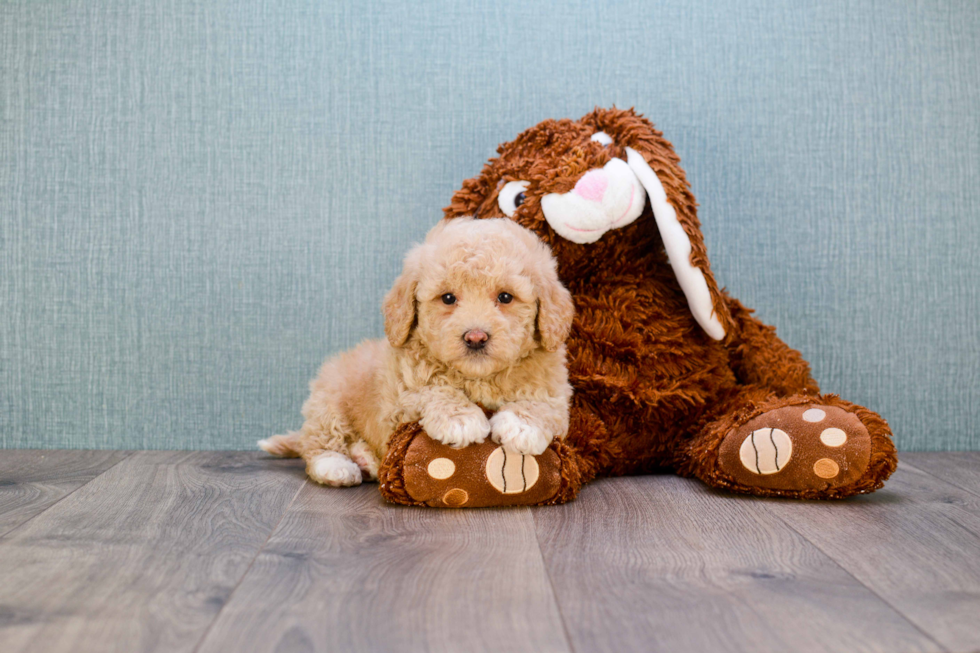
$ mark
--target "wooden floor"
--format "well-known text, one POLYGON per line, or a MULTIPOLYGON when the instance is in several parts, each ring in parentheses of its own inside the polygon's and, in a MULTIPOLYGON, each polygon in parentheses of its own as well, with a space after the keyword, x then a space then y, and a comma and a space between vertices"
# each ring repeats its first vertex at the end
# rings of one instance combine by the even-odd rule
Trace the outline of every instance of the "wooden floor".
POLYGON ((603 651, 800 651, 980 651, 980 453, 908 454, 884 491, 834 504, 732 497, 673 476, 606 479, 588 485, 575 503, 559 507, 458 511, 408 508, 384 504, 374 484, 347 490, 325 489, 307 482, 298 461, 276 460, 259 453, 186 452, 0 451, 0 652, 25 651, 603 651))

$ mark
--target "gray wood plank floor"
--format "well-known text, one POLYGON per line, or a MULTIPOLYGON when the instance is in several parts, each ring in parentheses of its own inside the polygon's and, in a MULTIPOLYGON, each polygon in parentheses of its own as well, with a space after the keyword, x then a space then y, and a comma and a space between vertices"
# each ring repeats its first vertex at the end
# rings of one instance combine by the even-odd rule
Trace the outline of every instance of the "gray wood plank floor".
POLYGON ((0 539, 0 651, 188 651, 193 650, 274 529, 303 482, 295 461, 262 460, 250 453, 182 453, 150 452, 133 454, 58 503, 0 539))
POLYGON ((760 501, 710 492, 700 485, 679 477, 664 476, 600 480, 581 500, 563 508, 536 511, 541 544, 575 651, 798 651, 938 651, 943 649, 821 551, 760 506, 760 501))
POLYGON ((908 453, 902 455, 902 461, 905 465, 921 470, 938 477, 947 482, 980 496, 980 452, 969 452, 931 453, 908 453))
POLYGON ((0 651, 545 651, 978 651, 980 638, 980 454, 908 454, 884 491, 836 503, 776 501, 730 496, 670 475, 600 480, 585 488, 579 500, 563 507, 455 511, 408 508, 384 504, 374 484, 348 490, 325 489, 305 481, 301 462, 242 452, 50 452, 0 451, 0 651))
POLYGON ((0 452, 0 535, 5 534, 51 506, 128 456, 130 452, 106 451, 58 451, 13 450, 0 452))
POLYGON ((556 604, 537 544, 530 508, 459 511, 389 506, 381 501, 375 484, 346 491, 329 491, 310 483, 305 487, 248 575, 222 612, 203 647, 203 651, 249 650, 358 651, 569 651, 556 604))
POLYGON ((980 651, 980 498, 923 471, 903 463, 884 489, 873 495, 856 498, 834 507, 816 503, 793 505, 772 501, 766 502, 765 508, 811 542, 920 629, 951 651, 980 651))

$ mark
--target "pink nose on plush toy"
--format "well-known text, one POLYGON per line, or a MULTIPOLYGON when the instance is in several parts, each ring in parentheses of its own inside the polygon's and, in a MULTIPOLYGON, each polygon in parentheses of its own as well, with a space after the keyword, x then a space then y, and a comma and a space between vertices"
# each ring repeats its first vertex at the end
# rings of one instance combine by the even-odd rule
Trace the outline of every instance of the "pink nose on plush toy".
POLYGON ((597 202, 601 202, 608 185, 608 180, 605 174, 602 170, 592 170, 579 179, 574 188, 574 192, 585 199, 597 202))

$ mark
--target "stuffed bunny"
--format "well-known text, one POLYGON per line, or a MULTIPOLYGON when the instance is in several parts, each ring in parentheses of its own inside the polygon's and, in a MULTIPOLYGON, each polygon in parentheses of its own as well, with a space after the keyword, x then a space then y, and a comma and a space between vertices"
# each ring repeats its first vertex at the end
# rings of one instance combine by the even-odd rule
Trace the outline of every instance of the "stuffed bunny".
POLYGON ((696 477, 711 486, 754 495, 814 499, 840 498, 879 489, 898 464, 887 423, 873 411, 819 391, 806 361, 738 301, 720 290, 712 275, 693 196, 672 145, 641 114, 616 108, 595 110, 579 120, 546 120, 499 147, 479 176, 465 181, 445 211, 446 217, 509 218, 537 233, 553 249, 561 279, 573 295, 577 315, 567 343, 569 375, 574 391, 568 437, 535 459, 520 462, 535 469, 536 484, 506 493, 500 492, 497 446, 490 442, 460 450, 438 449, 415 424, 404 425, 395 435, 381 472, 382 493, 393 502, 430 506, 544 504, 571 500, 583 484, 597 476, 636 474, 663 470, 696 477), (436 457, 452 457, 457 475, 436 481, 426 474, 427 463, 436 457))

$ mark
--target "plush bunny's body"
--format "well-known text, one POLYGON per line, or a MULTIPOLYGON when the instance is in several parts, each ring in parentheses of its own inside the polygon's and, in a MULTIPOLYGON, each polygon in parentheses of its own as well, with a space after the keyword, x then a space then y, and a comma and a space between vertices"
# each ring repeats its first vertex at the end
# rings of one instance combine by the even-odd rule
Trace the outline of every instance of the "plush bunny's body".
MULTIPOLYGON (((562 484, 550 498, 526 503, 557 503, 574 497, 581 485, 597 475, 623 475, 665 470, 698 477, 710 485, 744 493, 802 498, 839 498, 879 488, 897 464, 887 424, 873 412, 832 395, 821 395, 805 361, 737 301, 719 290, 711 272, 692 194, 673 148, 647 120, 631 111, 598 109, 579 120, 544 121, 503 146, 478 177, 465 182, 446 210, 447 217, 508 217, 538 233, 553 249, 561 278, 573 295, 577 314, 568 343, 569 377, 575 391, 567 443, 555 447, 562 484)), ((418 425, 405 425, 384 464, 381 492, 398 502, 447 505, 437 497, 415 497, 403 471, 426 462, 418 425)), ((466 483, 482 483, 484 457, 474 456, 466 483)), ((499 503, 520 503, 520 497, 506 496, 499 503)))

